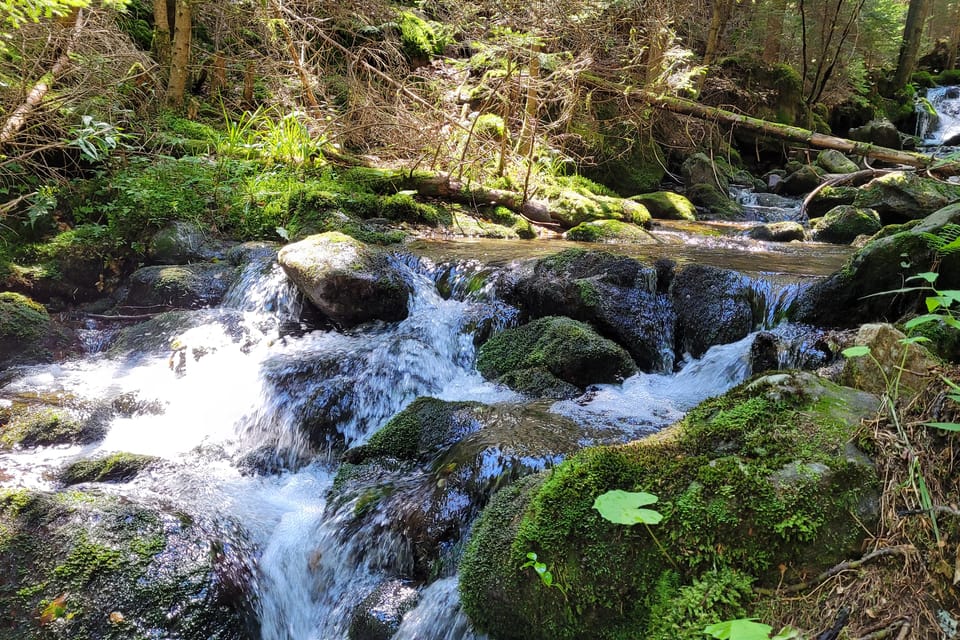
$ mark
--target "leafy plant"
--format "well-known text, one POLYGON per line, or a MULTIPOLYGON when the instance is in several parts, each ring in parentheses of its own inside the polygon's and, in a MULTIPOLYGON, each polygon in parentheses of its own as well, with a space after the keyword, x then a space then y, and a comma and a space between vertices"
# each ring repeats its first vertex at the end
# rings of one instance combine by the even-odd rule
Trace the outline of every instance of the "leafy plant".
POLYGON ((114 150, 123 145, 123 141, 131 136, 122 132, 120 128, 110 123, 96 120, 90 115, 83 115, 79 126, 71 128, 69 132, 72 138, 69 142, 69 146, 74 146, 79 148, 83 157, 90 162, 99 162, 105 160, 114 150))
POLYGON ((566 596, 566 589, 558 582, 554 580, 554 576, 545 563, 539 561, 537 554, 534 552, 528 552, 526 555, 528 562, 524 563, 520 568, 533 568, 535 572, 546 587, 555 588, 566 596))
POLYGON ((720 640, 788 640, 800 637, 798 631, 789 627, 785 627, 771 638, 772 626, 758 622, 752 617, 719 622, 708 626, 703 629, 704 633, 720 640))
POLYGON ((650 528, 651 524, 659 524, 664 516, 656 510, 643 508, 649 505, 656 503, 659 499, 656 495, 644 492, 628 492, 620 490, 612 490, 602 494, 595 499, 593 506, 603 518, 611 522, 628 526, 636 524, 643 524, 666 560, 676 568, 676 563, 650 528))

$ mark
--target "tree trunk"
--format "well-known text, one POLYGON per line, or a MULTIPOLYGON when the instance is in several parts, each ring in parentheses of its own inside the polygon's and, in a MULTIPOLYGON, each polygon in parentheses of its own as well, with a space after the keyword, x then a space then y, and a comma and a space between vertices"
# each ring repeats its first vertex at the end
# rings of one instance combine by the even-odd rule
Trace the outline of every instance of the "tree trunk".
POLYGON ((766 31, 762 59, 766 64, 771 65, 780 62, 781 47, 783 36, 783 23, 786 10, 786 0, 771 0, 766 21, 766 31))
POLYGON ((285 40, 285 45, 289 56, 296 70, 307 102, 316 117, 320 115, 321 108, 312 88, 310 80, 306 70, 303 65, 291 32, 287 23, 282 14, 282 10, 279 4, 274 0, 271 5, 276 15, 276 19, 275 23, 279 28, 285 40))
POLYGON ((167 103, 178 107, 183 104, 186 88, 188 82, 191 44, 192 20, 190 0, 176 0, 175 23, 170 71, 167 92, 167 103))
POLYGON ((539 78, 540 74, 539 53, 542 48, 538 43, 531 46, 528 73, 528 80, 527 93, 524 112, 524 118, 518 138, 516 153, 522 156, 527 156, 532 148, 536 121, 539 114, 539 78))
POLYGON ((956 67, 958 48, 960 48, 960 0, 955 5, 954 14, 952 19, 953 25, 948 45, 948 56, 945 69, 951 69, 956 67))
POLYGON ((714 61, 719 44, 719 40, 721 35, 725 29, 732 12, 734 0, 713 0, 711 17, 703 60, 703 65, 709 67, 714 61))
POLYGON ((601 88, 643 101, 657 108, 749 130, 759 134, 806 144, 818 148, 834 149, 846 153, 933 171, 942 175, 960 175, 960 162, 948 162, 923 154, 892 149, 823 134, 798 127, 775 123, 674 97, 656 94, 642 89, 627 87, 590 74, 582 74, 580 79, 601 88))
POLYGON ((168 72, 171 56, 171 44, 170 23, 167 4, 167 0, 154 0, 153 4, 154 20, 153 51, 156 59, 164 73, 168 72))
POLYGON ((66 25, 72 27, 69 38, 65 45, 61 54, 47 73, 42 76, 33 86, 22 103, 13 110, 0 129, 0 148, 7 144, 23 127, 32 113, 41 103, 51 88, 58 79, 72 64, 71 60, 72 50, 83 28, 84 18, 82 10, 77 10, 72 17, 73 23, 66 25))
POLYGON ((895 90, 900 90, 908 83, 915 68, 918 56, 925 19, 927 15, 929 0, 910 0, 896 71, 893 82, 895 90))

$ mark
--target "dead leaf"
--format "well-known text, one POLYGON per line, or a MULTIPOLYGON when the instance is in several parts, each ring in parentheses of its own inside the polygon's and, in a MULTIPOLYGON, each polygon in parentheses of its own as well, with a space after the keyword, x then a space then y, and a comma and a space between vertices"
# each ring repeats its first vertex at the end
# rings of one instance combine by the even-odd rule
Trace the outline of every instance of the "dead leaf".
POLYGON ((109 619, 112 624, 119 624, 125 621, 125 619, 122 613, 118 611, 114 611, 109 614, 109 619))
POLYGON ((63 616, 66 612, 66 602, 68 595, 65 591, 48 604, 41 613, 39 620, 39 625, 44 626, 63 616))

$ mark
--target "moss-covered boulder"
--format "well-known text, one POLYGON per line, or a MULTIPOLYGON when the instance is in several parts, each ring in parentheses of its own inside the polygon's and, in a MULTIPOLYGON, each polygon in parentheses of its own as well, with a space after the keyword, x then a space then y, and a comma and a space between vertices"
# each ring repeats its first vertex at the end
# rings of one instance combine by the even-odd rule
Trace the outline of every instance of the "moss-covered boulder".
POLYGON ((259 637, 252 624, 252 568, 235 555, 243 546, 241 540, 228 541, 214 535, 182 514, 176 515, 138 505, 126 499, 85 492, 47 494, 24 491, 0 492, 0 620, 0 636, 28 640, 55 639, 160 637, 178 639, 244 640, 259 637))
POLYGON ((665 175, 666 159, 659 145, 649 135, 640 140, 636 140, 636 132, 608 131, 609 136, 602 132, 592 132, 585 138, 594 144, 589 145, 588 154, 597 159, 595 164, 581 167, 581 171, 584 176, 608 187, 623 197, 657 190, 665 175))
POLYGON ((284 247, 279 253, 278 261, 289 277, 318 309, 334 322, 344 327, 350 327, 371 320, 398 321, 407 317, 407 301, 411 288, 392 264, 388 254, 379 248, 368 246, 337 231, 312 236, 284 247))
POLYGON ((458 236, 503 239, 531 239, 536 237, 536 232, 532 224, 524 218, 514 214, 504 207, 496 207, 497 211, 482 217, 473 216, 461 211, 454 211, 452 215, 452 223, 448 228, 449 232, 458 236))
POLYGON ((225 261, 216 263, 197 263, 174 266, 152 266, 139 269, 130 276, 128 287, 120 302, 120 306, 133 307, 140 309, 173 308, 196 308, 217 306, 238 276, 237 269, 225 261))
MULTIPOLYGON (((509 404, 490 406, 475 402, 449 402, 422 396, 396 415, 365 444, 347 450, 334 484, 329 508, 349 517, 344 535, 353 537, 358 529, 373 526, 378 531, 401 536, 410 547, 411 553, 391 560, 389 569, 396 575, 427 579, 453 574, 455 560, 471 523, 498 489, 522 477, 549 467, 580 448, 592 435, 567 418, 548 412, 546 406, 509 404)), ((380 536, 366 542, 376 545, 380 536)))
POLYGON ((532 388, 523 374, 530 371, 539 378, 550 380, 551 376, 581 390, 590 384, 617 382, 633 374, 637 368, 628 352, 615 343, 600 336, 587 324, 566 317, 548 316, 522 326, 506 330, 494 336, 481 347, 477 359, 477 369, 487 378, 522 387, 524 392, 531 393, 550 391, 532 388))
POLYGON ((625 445, 586 449, 549 473, 528 478, 498 493, 475 525, 460 566, 460 590, 464 607, 476 628, 500 640, 640 638, 654 626, 650 609, 653 592, 664 573, 677 572, 685 584, 708 569, 731 568, 769 585, 819 572, 857 551, 867 528, 877 518, 878 479, 874 466, 850 444, 863 417, 872 415, 878 404, 875 397, 803 373, 771 375, 749 382, 692 410, 682 422, 659 435, 625 445), (603 520, 593 506, 595 498, 614 489, 649 492, 660 498, 654 506, 664 519, 649 528, 614 524, 603 520), (528 563, 528 552, 548 567, 560 588, 545 586, 528 563))
POLYGON ((677 317, 677 342, 681 350, 699 358, 711 346, 733 342, 746 336, 754 327, 749 280, 737 272, 712 266, 694 264, 685 267, 676 274, 670 291, 677 317))
POLYGON ((612 220, 598 220, 579 224, 565 233, 563 237, 573 241, 585 242, 614 243, 618 242, 633 243, 651 243, 656 241, 648 232, 634 224, 612 220))
POLYGON ((746 233, 747 237, 757 240, 776 242, 787 242, 804 240, 805 235, 805 231, 803 227, 800 223, 792 221, 782 221, 780 222, 775 222, 760 224, 749 229, 746 233))
POLYGON ((686 195, 692 202, 705 211, 705 216, 700 217, 727 219, 736 219, 743 215, 742 205, 730 198, 728 193, 719 189, 716 185, 709 183, 699 183, 688 187, 686 195))
POLYGON ((684 159, 681 169, 684 186, 689 189, 695 185, 708 184, 713 186, 724 194, 728 191, 730 183, 730 171, 727 170, 729 165, 722 161, 716 161, 703 153, 695 153, 684 159))
POLYGON ((52 356, 51 348, 57 340, 57 334, 48 312, 42 305, 23 295, 11 292, 1 292, 0 297, 0 370, 11 365, 41 362, 50 360, 52 356))
POLYGON ((881 229, 880 215, 873 209, 856 207, 851 205, 841 205, 830 210, 822 218, 812 221, 812 240, 840 244, 849 244, 857 237, 861 235, 872 235, 881 229))
POLYGON ((132 479, 157 459, 153 456, 119 452, 113 454, 91 458, 86 458, 69 463, 58 474, 60 481, 66 485, 70 485, 88 482, 126 482, 132 479))
POLYGON ((859 170, 858 165, 838 150, 826 149, 817 154, 816 164, 825 171, 830 174, 847 174, 855 172, 859 170))
POLYGON ((665 368, 664 355, 673 346, 673 319, 668 310, 669 302, 665 293, 673 273, 671 263, 665 261, 655 266, 647 266, 637 260, 601 251, 571 249, 523 264, 505 280, 499 294, 503 299, 519 308, 530 317, 565 316, 589 323, 603 335, 625 346, 642 370, 660 370, 665 368))
POLYGON ((860 326, 853 341, 855 345, 864 346, 870 348, 870 357, 853 357, 845 359, 838 381, 843 384, 879 395, 887 392, 910 398, 922 390, 929 382, 928 372, 932 370, 940 363, 925 347, 918 343, 902 343, 907 336, 891 325, 884 323, 871 323, 860 326))
POLYGON ((902 149, 901 135, 896 126, 888 120, 884 119, 879 120, 872 120, 866 124, 849 130, 848 137, 853 140, 893 149, 902 149))
POLYGON ((817 187, 821 181, 820 175, 814 166, 810 165, 802 165, 794 171, 787 175, 777 186, 777 191, 785 195, 796 196, 808 193, 817 187))
POLYGON ((206 231, 197 224, 184 221, 175 221, 154 234, 148 243, 147 254, 152 263, 168 265, 185 264, 193 262, 206 262, 223 259, 232 244, 212 237, 209 231, 206 231))
POLYGON ((93 404, 60 394, 52 394, 47 396, 30 393, 23 393, 3 398, 5 402, 0 405, 0 450, 71 444, 89 444, 102 439, 106 432, 109 419, 114 415, 114 410, 109 403, 93 404))
POLYGON ((952 203, 960 201, 960 185, 945 182, 920 176, 913 172, 896 171, 882 175, 872 180, 860 189, 853 203, 858 207, 875 209, 884 224, 893 224, 922 218, 952 203))
POLYGON ((572 228, 586 222, 605 220, 614 220, 649 227, 651 216, 645 206, 632 200, 590 193, 583 190, 565 189, 549 199, 548 205, 550 216, 566 228, 572 228))
POLYGON ((869 322, 882 321, 895 322, 907 313, 926 311, 921 302, 930 293, 922 291, 891 293, 902 288, 905 281, 918 273, 930 271, 936 263, 940 275, 936 286, 941 289, 960 289, 960 251, 939 255, 937 250, 960 229, 960 204, 954 204, 935 212, 918 224, 883 230, 849 259, 842 268, 827 278, 804 290, 797 299, 794 315, 795 320, 821 326, 847 327, 869 322))
POLYGON ((682 195, 669 191, 659 191, 650 193, 633 196, 630 199, 645 206, 653 218, 676 220, 696 220, 696 209, 692 202, 682 195))
POLYGON ((809 217, 814 218, 823 216, 824 214, 838 206, 847 205, 852 205, 856 199, 860 190, 855 187, 833 186, 828 185, 819 190, 809 201, 806 210, 809 217))

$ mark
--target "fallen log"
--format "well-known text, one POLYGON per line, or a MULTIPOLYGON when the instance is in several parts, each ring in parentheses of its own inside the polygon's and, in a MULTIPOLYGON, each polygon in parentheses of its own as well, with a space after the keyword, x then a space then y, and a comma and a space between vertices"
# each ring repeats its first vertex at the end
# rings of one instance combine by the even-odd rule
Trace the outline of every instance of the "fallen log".
POLYGON ((597 87, 622 94, 629 98, 638 99, 654 107, 675 113, 723 123, 763 135, 805 144, 818 148, 837 150, 848 154, 867 157, 886 162, 924 169, 942 175, 960 175, 960 162, 943 160, 930 155, 888 148, 820 133, 799 127, 767 121, 715 107, 706 106, 690 100, 658 94, 639 88, 618 84, 590 74, 583 74, 581 78, 597 87))

